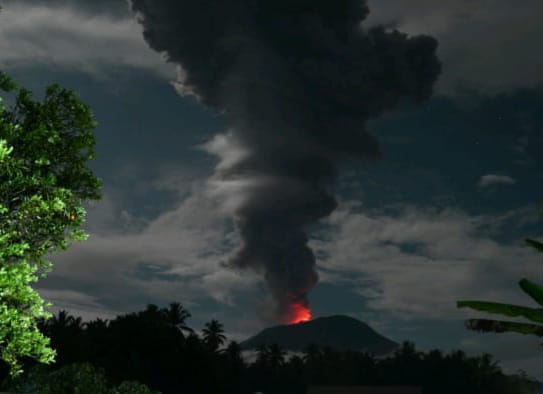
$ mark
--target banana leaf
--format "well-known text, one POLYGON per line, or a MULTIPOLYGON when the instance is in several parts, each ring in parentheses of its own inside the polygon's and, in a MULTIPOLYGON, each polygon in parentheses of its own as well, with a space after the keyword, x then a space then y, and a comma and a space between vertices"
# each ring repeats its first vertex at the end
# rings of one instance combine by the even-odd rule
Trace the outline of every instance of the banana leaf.
POLYGON ((525 243, 529 246, 530 246, 536 249, 541 252, 543 252, 543 243, 530 239, 525 239, 525 243))
POLYGON ((527 318, 532 321, 543 323, 543 309, 538 309, 501 303, 466 300, 457 301, 457 308, 467 307, 481 311, 515 317, 522 316, 527 318))
POLYGON ((502 333, 503 332, 515 332, 523 334, 530 334, 538 336, 543 336, 543 326, 536 325, 528 323, 519 323, 513 322, 482 319, 470 319, 465 321, 465 326, 469 329, 477 331, 502 333))
POLYGON ((524 278, 525 279, 523 279, 519 281, 519 285, 523 291, 532 297, 539 305, 543 306, 543 287, 540 286, 524 278))

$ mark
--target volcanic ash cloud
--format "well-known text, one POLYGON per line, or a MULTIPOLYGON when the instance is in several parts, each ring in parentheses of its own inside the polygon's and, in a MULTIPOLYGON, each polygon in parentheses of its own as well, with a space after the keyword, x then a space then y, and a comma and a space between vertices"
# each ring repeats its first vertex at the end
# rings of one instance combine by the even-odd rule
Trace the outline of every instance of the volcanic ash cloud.
POLYGON ((228 263, 233 267, 250 268, 262 272, 275 301, 274 320, 286 323, 296 321, 297 317, 308 312, 307 294, 317 283, 314 254, 307 246, 306 227, 331 214, 337 203, 328 190, 336 177, 336 163, 346 157, 374 160, 381 158, 380 144, 366 129, 367 121, 394 107, 401 101, 421 102, 429 98, 440 70, 440 64, 436 56, 437 40, 428 36, 409 37, 397 31, 389 32, 382 27, 364 29, 360 24, 370 12, 363 0, 131 0, 131 7, 143 29, 144 38, 151 48, 166 55, 167 61, 178 65, 179 77, 176 86, 181 95, 194 95, 199 102, 223 114, 229 131, 204 145, 207 151, 218 156, 220 160, 212 180, 215 189, 229 201, 244 243, 228 263))

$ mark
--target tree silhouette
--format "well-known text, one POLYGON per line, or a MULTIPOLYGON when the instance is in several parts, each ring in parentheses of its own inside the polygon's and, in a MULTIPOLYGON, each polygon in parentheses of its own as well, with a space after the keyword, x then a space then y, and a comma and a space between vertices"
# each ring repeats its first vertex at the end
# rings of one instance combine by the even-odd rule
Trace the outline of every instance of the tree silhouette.
POLYGON ((202 331, 203 335, 203 342, 208 348, 214 352, 225 342, 226 338, 224 332, 223 325, 216 320, 214 319, 207 323, 202 331))
MULTIPOLYGON (((304 394, 310 385, 367 386, 411 385, 422 386, 424 394, 488 393, 497 394, 530 394, 538 384, 522 376, 505 376, 490 354, 485 354, 480 357, 467 357, 463 351, 454 351, 444 356, 438 348, 425 354, 416 351, 414 343, 406 341, 390 356, 384 359, 376 359, 374 355, 363 352, 310 346, 305 351, 304 358, 293 356, 287 362, 285 351, 276 345, 260 347, 256 362, 244 363, 239 343, 232 341, 220 351, 210 351, 211 345, 192 332, 184 339, 179 329, 167 321, 164 310, 149 305, 142 311, 118 316, 109 322, 99 319, 83 324, 85 329, 80 333, 81 320, 61 311, 46 323, 54 323, 57 334, 53 343, 58 353, 58 360, 53 366, 45 366, 33 360, 34 364, 25 365, 26 374, 20 382, 36 382, 36 371, 43 384, 54 383, 54 394, 73 393, 64 383, 83 389, 82 381, 89 385, 93 394, 102 392, 100 387, 116 387, 116 391, 106 394, 131 394, 148 392, 142 384, 158 390, 163 394, 191 393, 236 394, 252 394, 256 392, 280 394, 304 394), (84 367, 82 363, 90 363, 95 370, 84 367), (81 341, 86 346, 78 346, 81 341)), ((221 323, 209 322, 205 329, 211 333, 223 332, 221 323)), ((0 391, 45 392, 29 386, 13 390, 0 385, 0 391)), ((0 383, 8 375, 0 368, 0 383)))
POLYGON ((194 332, 193 329, 186 325, 186 320, 192 315, 178 302, 173 302, 169 304, 169 309, 164 308, 161 310, 167 322, 173 326, 178 328, 183 336, 184 337, 183 331, 186 331, 190 333, 194 332))
POLYGON ((275 343, 267 347, 267 351, 268 355, 267 357, 268 361, 268 365, 273 369, 277 369, 285 364, 285 359, 287 352, 275 343))
POLYGON ((267 345, 263 344, 260 344, 256 350, 257 351, 256 356, 255 364, 262 367, 267 367, 269 363, 269 354, 267 345))
POLYGON ((104 320, 100 318, 95 319, 95 320, 84 323, 84 326, 87 331, 92 331, 101 332, 105 331, 108 327, 108 324, 109 320, 107 319, 104 320))
POLYGON ((242 349, 238 342, 234 341, 230 341, 228 345, 222 352, 226 357, 228 361, 232 364, 240 365, 244 365, 245 363, 242 356, 242 349))
POLYGON ((315 344, 309 344, 304 351, 303 360, 308 364, 315 364, 319 362, 322 356, 321 350, 319 346, 315 344))

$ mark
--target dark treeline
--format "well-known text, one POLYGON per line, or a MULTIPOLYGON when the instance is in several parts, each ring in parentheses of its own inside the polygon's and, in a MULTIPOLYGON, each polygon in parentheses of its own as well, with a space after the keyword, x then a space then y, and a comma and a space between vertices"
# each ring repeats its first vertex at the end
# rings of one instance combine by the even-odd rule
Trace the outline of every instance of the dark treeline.
MULTIPOLYGON (((208 322, 199 337, 185 322, 191 315, 178 303, 171 303, 169 307, 160 309, 155 305, 148 305, 144 311, 118 316, 112 321, 98 319, 85 323, 62 310, 50 320, 39 322, 39 329, 51 339, 51 345, 57 352, 56 364, 45 366, 31 359, 24 359, 25 375, 36 368, 51 373, 69 365, 87 362, 103 370, 109 383, 116 385, 127 380, 138 381, 163 394, 222 393, 248 394, 257 392, 268 393, 305 393, 308 385, 421 385, 425 394, 444 394, 460 392, 464 394, 527 394, 540 385, 530 381, 522 371, 519 375, 506 376, 488 353, 478 357, 468 357, 459 350, 444 355, 439 349, 424 353, 416 351, 413 343, 405 341, 393 355, 380 360, 367 353, 324 349, 314 345, 307 348, 303 355, 287 358, 285 350, 276 345, 259 348, 254 362, 248 363, 242 358, 240 346, 234 341, 227 341, 221 324, 215 320, 208 322)), ((7 366, 3 364, 0 368, 0 381, 8 382, 7 366)))

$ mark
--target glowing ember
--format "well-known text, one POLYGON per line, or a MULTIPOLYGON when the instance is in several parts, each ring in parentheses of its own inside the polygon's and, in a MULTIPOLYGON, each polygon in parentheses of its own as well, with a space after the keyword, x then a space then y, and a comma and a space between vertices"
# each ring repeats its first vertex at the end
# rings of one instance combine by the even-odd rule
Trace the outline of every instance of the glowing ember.
POLYGON ((295 304, 290 305, 290 311, 287 325, 288 324, 295 324, 311 320, 311 311, 305 306, 296 302, 295 304))

